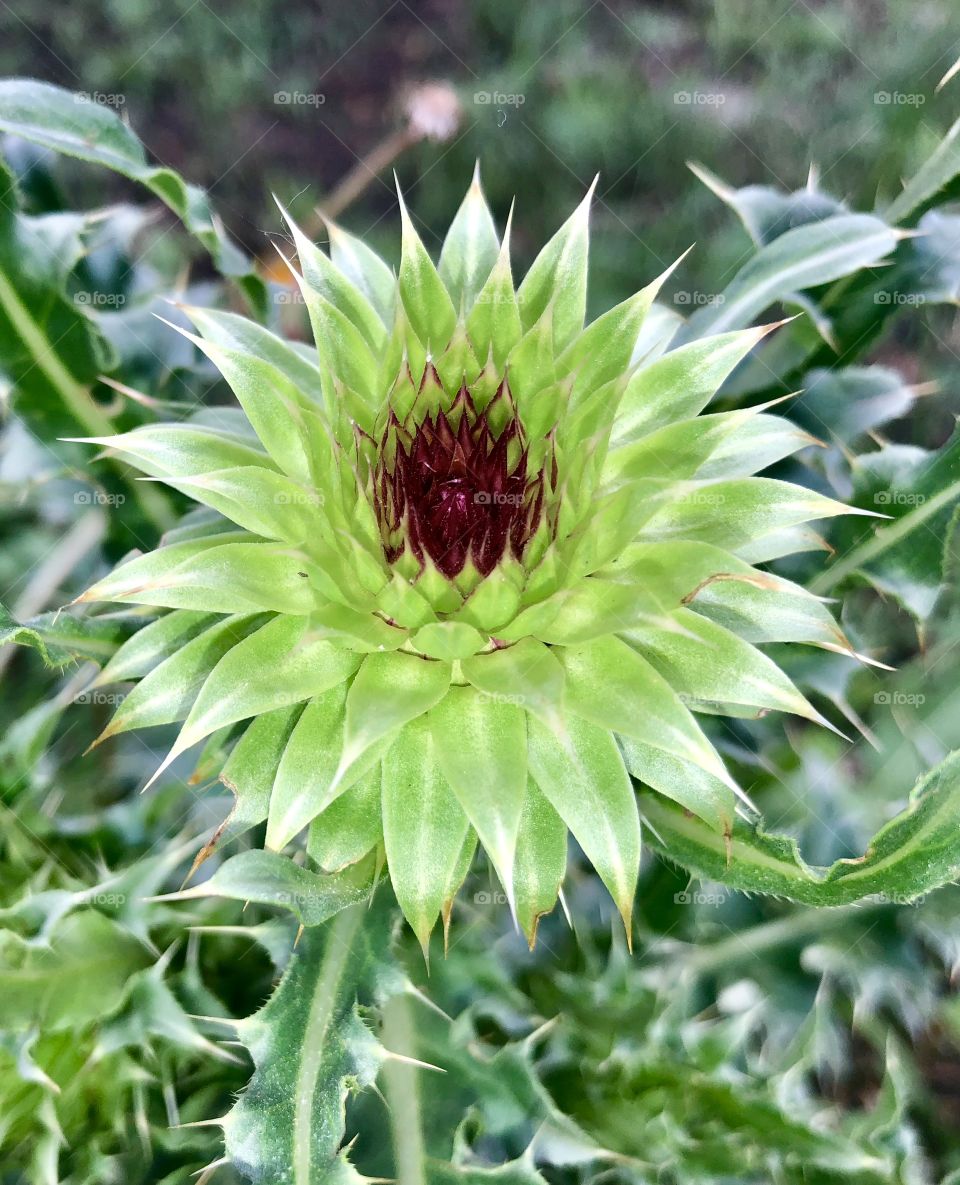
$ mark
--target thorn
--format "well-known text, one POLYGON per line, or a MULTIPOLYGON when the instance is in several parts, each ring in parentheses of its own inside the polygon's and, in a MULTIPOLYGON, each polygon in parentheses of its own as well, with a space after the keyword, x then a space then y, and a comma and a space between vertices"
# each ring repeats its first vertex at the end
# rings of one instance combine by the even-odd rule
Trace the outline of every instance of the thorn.
POLYGON ((221 1024, 238 1031, 242 1022, 234 1018, 221 1017, 199 1014, 188 1014, 190 1019, 204 1022, 221 1024))
POLYGON ((527 1045, 537 1044, 541 1039, 553 1030, 560 1022, 561 1018, 560 1014, 558 1014, 544 1021, 534 1029, 522 1040, 522 1044, 527 1045))
POLYGON ((515 197, 511 201, 501 243, 501 252, 505 257, 508 264, 510 263, 510 250, 509 246, 512 229, 512 222, 514 214, 515 202, 515 197))
POLYGON ((666 850, 668 846, 664 838, 649 819, 645 815, 641 815, 643 825, 651 831, 656 837, 661 846, 666 850))
POLYGON ((570 929, 574 931, 574 927, 571 913, 562 888, 562 886, 558 891, 558 897, 565 917, 570 929))
POLYGON ((283 219, 293 230, 297 229, 288 211, 276 193, 270 193, 283 219))
POLYGON ((173 762, 179 756, 197 742, 200 738, 184 741, 184 729, 160 765, 143 787, 140 793, 145 793, 161 776, 173 762))
POLYGON ((808 713, 795 713, 831 731, 849 744, 853 744, 852 739, 843 732, 818 711, 814 708, 808 713))
POLYGON ((197 1185, 207 1185, 218 1168, 231 1163, 230 1158, 225 1156, 211 1163, 201 1170, 190 1175, 198 1178, 197 1185))
POLYGON ((960 59, 958 59, 947 71, 938 83, 935 89, 935 93, 939 93, 960 71, 960 59))
POLYGON ((121 382, 106 375, 98 375, 98 381, 130 399, 153 410, 163 408, 164 402, 141 392, 121 382))
POLYGON ((175 940, 162 954, 151 969, 158 977, 162 977, 168 968, 179 945, 179 940, 175 940))
POLYGON ((215 849, 216 843, 223 825, 221 825, 208 842, 204 844, 195 856, 189 870, 183 880, 180 891, 182 892, 186 890, 188 885, 204 862, 212 855, 215 849))
POLYGON ((108 724, 100 734, 86 747, 81 756, 85 757, 101 744, 113 735, 110 724, 108 724))
POLYGON ((390 1050, 384 1050, 383 1055, 385 1060, 394 1061, 416 1067, 433 1071, 440 1073, 447 1073, 446 1069, 410 1056, 401 1054, 390 1050))
POLYGON ((723 201, 730 203, 735 194, 734 190, 714 174, 703 166, 696 162, 689 160, 685 162, 688 168, 707 188, 723 201))
POLYGON ((414 984, 408 980, 405 987, 406 993, 425 1005, 452 1024, 454 1019, 444 1011, 441 1007, 414 984))
POLYGON ((192 933, 227 934, 241 936, 250 936, 253 927, 236 925, 209 925, 197 925, 187 927, 187 932, 192 933))

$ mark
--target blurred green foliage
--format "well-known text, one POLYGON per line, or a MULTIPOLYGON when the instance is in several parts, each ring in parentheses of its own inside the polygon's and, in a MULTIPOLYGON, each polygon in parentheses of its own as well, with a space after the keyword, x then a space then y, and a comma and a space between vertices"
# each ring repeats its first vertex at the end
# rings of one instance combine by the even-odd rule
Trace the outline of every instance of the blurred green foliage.
MULTIPOLYGON (((728 0, 645 5, 584 0, 334 4, 91 0, 81 8, 15 0, 0 4, 0 74, 31 74, 113 104, 129 118, 155 158, 207 187, 231 231, 262 258, 280 221, 268 197, 272 189, 301 217, 400 122, 403 88, 424 78, 451 78, 462 96, 463 125, 451 144, 420 143, 400 158, 397 171, 427 238, 448 223, 476 157, 501 225, 516 194, 515 240, 520 267, 601 169, 593 242, 592 309, 608 308, 697 240, 683 273, 683 289, 709 294, 727 283, 753 249, 735 218, 684 166, 696 159, 728 182, 798 189, 815 161, 826 189, 861 210, 898 191, 952 121, 960 79, 935 96, 936 83, 960 53, 960 12, 952 0, 728 0), (324 95, 323 103, 276 103, 280 92, 324 95), (504 103, 474 101, 482 93, 524 96, 504 103)), ((455 1019, 438 1037, 424 1018, 419 1053, 451 1071, 421 1080, 434 1117, 423 1142, 444 1160, 456 1144, 497 1161, 518 1156, 544 1113, 549 1181, 931 1181, 960 1168, 957 1140, 960 1021, 955 986, 960 957, 955 886, 912 905, 881 900, 822 913, 701 883, 651 854, 644 869, 635 960, 613 939, 609 905, 583 867, 573 863, 568 896, 575 932, 559 913, 544 922, 539 949, 528 955, 480 868, 457 906, 453 952, 426 977, 418 952, 403 951, 410 976, 455 1019), (598 1163, 577 1151, 565 1122, 625 1161, 598 1163)), ((109 703, 80 699, 89 671, 54 674, 22 648, 12 653, 0 759, 0 898, 6 956, 28 970, 43 927, 112 932, 137 969, 121 998, 104 993, 99 1012, 62 1016, 41 1039, 27 1001, 0 1052, 1 1182, 49 1182, 60 1171, 72 1182, 180 1182, 220 1153, 220 1130, 174 1126, 223 1114, 249 1074, 203 1044, 224 1032, 195 1015, 247 1016, 260 1006, 293 941, 294 924, 229 902, 145 903, 143 897, 179 886, 194 849, 227 807, 224 798, 172 781, 153 799, 135 794, 158 755, 133 737, 78 760, 108 714, 109 703), (187 925, 228 929, 184 937, 187 925)), ((819 865, 860 854, 916 777, 957 744, 955 601, 919 626, 895 600, 864 588, 847 592, 843 623, 865 649, 880 647, 903 669, 891 679, 820 654, 791 673, 864 736, 855 747, 771 720, 715 724, 719 742, 769 819, 819 865)), ((2 437, 0 585, 26 615, 67 601, 88 582, 108 526, 48 446, 12 421, 2 437)), ((209 399, 217 380, 150 317, 151 300, 179 280, 179 235, 151 226, 148 257, 119 234, 86 257, 99 289, 131 300, 97 318, 125 381, 162 398, 209 399)), ((898 319, 874 357, 895 366, 909 383, 939 378, 943 391, 888 428, 882 418, 843 432, 823 471, 846 478, 841 456, 873 447, 877 428, 912 445, 939 446, 957 409, 955 314, 949 307, 898 319)), ((144 196, 119 178, 67 161, 33 170, 15 161, 31 214, 144 196)), ((348 1128, 365 1172, 392 1175, 381 1100, 368 1092, 351 1103, 348 1128)), ((395 195, 384 175, 345 214, 344 223, 396 258, 395 195)), ((806 413, 824 415, 830 387, 806 399, 806 413)), ((856 496, 872 506, 876 491, 861 471, 856 496)))
MULTIPOLYGON (((460 199, 461 179, 479 156, 489 199, 501 220, 516 195, 515 239, 521 264, 582 193, 595 171, 602 173, 597 214, 595 308, 610 307, 696 239, 702 244, 685 269, 688 286, 707 276, 723 281, 747 246, 707 191, 691 183, 684 161, 698 159, 733 184, 762 183, 795 190, 815 162, 827 188, 862 209, 895 190, 943 133, 956 100, 950 87, 937 97, 933 88, 960 52, 960 14, 951 0, 814 0, 688 0, 677 5, 575 0, 517 6, 509 0, 333 3, 179 0, 158 7, 139 0, 92 0, 80 7, 54 5, 48 0, 16 0, 0 7, 0 74, 40 77, 116 105, 143 135, 153 156, 207 187, 233 232, 258 251, 279 220, 267 197, 272 189, 300 215, 397 125, 404 88, 423 79, 448 78, 460 89, 464 117, 453 143, 420 143, 400 161, 401 180, 427 230, 440 233, 460 199), (321 102, 275 102, 278 93, 324 96, 321 102), (499 92, 515 101, 477 102, 474 96, 499 92)), ((395 204, 389 176, 381 176, 350 211, 346 222, 390 255, 396 248, 376 221, 395 204)))

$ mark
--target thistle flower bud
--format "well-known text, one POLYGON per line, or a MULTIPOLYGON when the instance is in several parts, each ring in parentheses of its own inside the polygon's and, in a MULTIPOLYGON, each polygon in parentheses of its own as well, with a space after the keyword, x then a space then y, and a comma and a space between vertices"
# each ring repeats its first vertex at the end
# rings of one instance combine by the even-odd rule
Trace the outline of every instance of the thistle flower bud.
POLYGON ((847 510, 827 497, 755 473, 808 444, 811 438, 766 408, 702 415, 714 393, 770 327, 729 332, 650 357, 643 325, 664 276, 585 327, 589 195, 544 248, 516 289, 507 233, 501 242, 475 177, 434 265, 402 204, 402 259, 397 277, 364 243, 332 225, 329 257, 291 225, 316 357, 237 315, 193 308, 194 342, 218 366, 239 400, 236 431, 194 423, 157 425, 98 442, 201 504, 155 551, 122 564, 83 598, 155 607, 159 615, 116 654, 100 680, 141 678, 106 732, 187 718, 162 767, 221 728, 237 737, 222 777, 240 796, 227 836, 266 820, 267 846, 281 850, 304 832, 308 853, 321 867, 336 868, 381 848, 400 904, 423 943, 450 906, 479 840, 500 877, 510 906, 532 941, 538 918, 556 903, 572 832, 629 924, 642 844, 633 781, 640 781, 729 835, 738 788, 697 719, 700 714, 758 715, 774 708, 825 722, 760 646, 779 640, 851 650, 822 602, 757 565, 818 544, 805 523, 847 510))

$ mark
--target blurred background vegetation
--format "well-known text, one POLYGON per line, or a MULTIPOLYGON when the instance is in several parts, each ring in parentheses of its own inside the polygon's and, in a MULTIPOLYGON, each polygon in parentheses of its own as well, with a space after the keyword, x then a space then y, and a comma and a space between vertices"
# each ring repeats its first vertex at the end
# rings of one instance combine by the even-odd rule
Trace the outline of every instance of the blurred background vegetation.
MULTIPOLYGON (((456 132, 441 144, 426 139, 401 155, 396 167, 427 238, 436 247, 478 158, 491 204, 502 221, 516 196, 515 245, 522 265, 599 172, 592 298, 597 309, 621 299, 697 239, 682 282, 696 290, 703 276, 722 286, 745 253, 748 240, 714 196, 690 176, 685 161, 699 161, 730 183, 802 187, 810 164, 818 166, 824 188, 862 209, 895 190, 944 132, 956 103, 952 86, 935 95, 936 84, 960 53, 960 11, 953 0, 684 0, 678 3, 566 0, 519 5, 512 0, 429 0, 425 2, 224 0, 91 0, 71 7, 35 0, 0 4, 0 74, 35 76, 116 104, 156 157, 207 188, 233 233, 259 255, 280 221, 269 194, 273 191, 301 217, 404 121, 404 97, 417 83, 446 78, 456 87, 463 107, 456 132), (500 94, 506 103, 475 101, 500 94)), ((388 168, 350 209, 344 221, 392 258, 398 250, 391 212, 395 199, 388 168)), ((77 182, 103 196, 101 175, 77 169, 77 182)))
MULTIPOLYGON (((33 0, 0 0, 0 73, 50 80, 119 109, 156 158, 208 189, 230 232, 270 268, 282 227, 271 192, 307 224, 348 175, 384 163, 341 220, 395 262, 400 252, 396 200, 387 160, 392 155, 413 215, 435 251, 479 158, 486 192, 502 226, 515 196, 513 239, 519 272, 600 171, 592 245, 592 313, 625 298, 696 241, 666 300, 688 315, 691 294, 715 295, 754 251, 733 213, 686 168, 694 160, 730 184, 800 189, 814 166, 824 189, 862 210, 897 192, 954 122, 960 78, 937 94, 937 84, 960 55, 960 9, 954 0, 738 0, 633 4, 609 0, 510 0, 278 3, 274 0, 86 0, 78 7, 33 0), (455 88, 460 113, 445 137, 408 134, 410 93, 436 80, 455 88)), ((824 913, 719 890, 690 894, 687 874, 651 860, 641 886, 643 951, 620 980, 617 956, 606 967, 609 921, 587 877, 572 886, 574 937, 559 916, 544 926, 545 945, 527 961, 501 912, 484 914, 464 895, 465 940, 432 985, 453 1013, 469 1002, 480 1014, 484 1039, 522 1036, 559 1010, 572 1017, 540 1062, 558 1104, 613 1145, 631 1148, 638 1120, 611 1105, 644 1097, 682 1135, 701 1107, 724 1151, 722 1169, 677 1168, 669 1141, 659 1181, 768 1180, 767 1142, 800 1149, 778 1181, 924 1182, 960 1168, 956 1131, 960 1107, 960 934, 955 886, 910 909, 890 900, 824 913), (884 1160, 809 1176, 810 1146, 786 1121, 822 1128, 825 1101, 865 1129, 858 1137, 884 1160), (755 1115, 740 1098, 727 1129, 708 1074, 764 1091, 755 1115), (630 1046, 624 1066, 610 1058, 607 1036, 630 1046), (636 1059, 657 1068, 654 1086, 636 1072, 636 1059), (799 1109, 791 1089, 799 1079, 810 1098, 799 1109)), ((895 688, 923 711, 877 711, 874 674, 859 671, 851 702, 865 710, 883 751, 862 746, 841 763, 836 741, 758 721, 754 746, 737 724, 727 749, 755 766, 755 788, 772 823, 795 834, 816 863, 858 853, 902 801, 911 780, 957 743, 954 632, 941 645, 917 644, 912 626, 895 688)), ((90 777, 75 737, 63 763, 38 759, 72 693, 69 685, 0 747, 0 801, 15 803, 22 828, 4 817, 5 902, 49 882, 52 853, 71 866, 66 886, 98 883, 100 861, 144 860, 163 844, 176 801, 190 835, 209 827, 212 806, 189 791, 160 803, 133 793, 157 754, 130 739, 90 777)), ((26 527, 0 549, 0 592, 28 615, 63 602, 87 581, 94 546, 79 515, 76 487, 44 491, 41 510, 30 502, 53 455, 12 424, 1 476, 26 527), (25 576, 48 554, 54 559, 24 590, 25 576)), ((894 365, 909 383, 939 382, 939 392, 883 429, 885 438, 934 449, 945 441, 960 407, 960 332, 955 305, 906 309, 868 359, 894 365)), ((162 395, 206 397, 216 379, 151 319, 146 304, 102 315, 103 332, 114 322, 125 380, 162 395)), ((29 168, 34 150, 5 143, 31 211, 93 208, 109 200, 143 202, 143 191, 106 172, 63 159, 29 168)), ((154 220, 128 217, 131 240, 93 249, 83 266, 115 270, 86 280, 88 287, 159 289, 148 273, 174 273, 189 241, 164 211, 154 220)), ((239 1015, 253 1010, 269 989, 269 966, 237 983, 236 950, 208 943, 173 962, 179 995, 199 1014, 196 965, 239 1015)), ((126 1131, 104 1133, 102 1146, 133 1148, 141 1177, 125 1161, 114 1180, 181 1182, 219 1135, 201 1129, 164 1138, 151 1165, 126 1131)), ((202 1070, 183 1118, 212 1114, 245 1074, 202 1070)), ((864 594, 849 615, 862 635, 899 639, 891 600, 879 607, 864 594)), ((109 1104, 76 1099, 76 1131, 97 1115, 120 1128, 130 1105, 123 1092, 109 1104)), ((847 702, 841 669, 818 655, 808 675, 836 706, 847 702)), ((23 652, 14 671, 20 701, 46 689, 39 661, 23 652)), ((208 261, 197 252, 190 277, 194 300, 218 299, 208 261)), ((150 932, 172 943, 174 915, 153 905, 150 932)), ((249 921, 251 916, 202 907, 193 922, 249 921)), ((145 1104, 158 1128, 167 1123, 159 1093, 145 1104)), ((35 1098, 23 1102, 24 1126, 34 1141, 35 1098)), ((184 1079, 174 1060, 163 1076, 184 1079)))
MULTIPOLYGON (((142 137, 153 156, 206 188, 229 230, 281 280, 288 278, 270 241, 283 242, 273 193, 323 239, 322 223, 311 213, 353 171, 367 186, 342 214, 343 223, 395 263, 400 253, 391 168, 369 169, 379 151, 394 165, 422 235, 435 252, 478 159, 492 209, 503 226, 514 198, 513 245, 517 268, 526 268, 546 234, 560 223, 599 171, 592 251, 591 316, 623 299, 696 243, 665 298, 685 316, 722 289, 751 254, 750 238, 722 202, 687 169, 695 161, 733 186, 766 185, 790 192, 804 186, 813 168, 823 189, 863 211, 889 198, 930 152, 955 118, 957 81, 937 93, 937 84, 960 54, 960 10, 953 0, 684 0, 677 4, 592 0, 556 0, 519 6, 511 0, 279 3, 275 0, 177 0, 158 6, 142 0, 88 0, 81 7, 17 0, 0 5, 0 75, 28 75, 68 87, 115 107, 142 137), (408 103, 419 85, 441 80, 455 88, 460 112, 441 138, 409 136, 408 103)), ((908 382, 947 382, 960 348, 960 330, 951 311, 929 310, 923 318, 902 316, 869 360, 896 367, 908 382)), ((68 192, 49 196, 50 209, 129 198, 133 188, 118 178, 62 161, 68 192)), ((928 402, 907 439, 933 447, 946 440, 960 402, 949 396, 928 402)), ((151 257, 178 268, 183 245, 165 222, 151 257)), ((305 319, 288 310, 286 332, 305 335, 305 319)), ((210 262, 200 257, 191 279, 203 279, 210 262)), ((43 194, 32 194, 33 210, 44 208, 43 194)))

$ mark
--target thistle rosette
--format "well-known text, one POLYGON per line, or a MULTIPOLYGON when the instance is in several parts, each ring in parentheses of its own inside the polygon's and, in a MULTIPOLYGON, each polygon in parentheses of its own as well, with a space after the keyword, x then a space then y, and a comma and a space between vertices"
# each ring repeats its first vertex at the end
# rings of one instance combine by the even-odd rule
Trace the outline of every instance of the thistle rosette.
POLYGON ((221 776, 239 795, 227 837, 266 820, 266 846, 281 850, 307 828, 307 851, 323 869, 338 869, 382 849, 398 901, 423 943, 450 906, 480 840, 527 935, 557 900, 572 832, 629 924, 640 859, 641 825, 632 779, 673 800, 728 835, 740 791, 696 718, 703 712, 753 716, 775 709, 825 722, 761 647, 768 642, 799 642, 851 652, 823 602, 757 565, 819 544, 807 523, 848 509, 810 490, 754 474, 811 443, 811 438, 767 407, 701 415, 722 382, 771 327, 725 333, 660 353, 643 325, 664 276, 585 327, 589 194, 514 287, 507 231, 502 244, 475 177, 434 265, 402 203, 402 257, 397 276, 364 243, 332 225, 327 256, 290 223, 299 266, 292 268, 311 319, 317 349, 308 351, 233 313, 187 308, 198 334, 186 335, 217 365, 241 408, 96 441, 201 504, 151 552, 125 561, 80 598, 164 609, 119 650, 98 681, 139 680, 105 731, 184 721, 162 768, 204 738, 237 740, 221 776))

